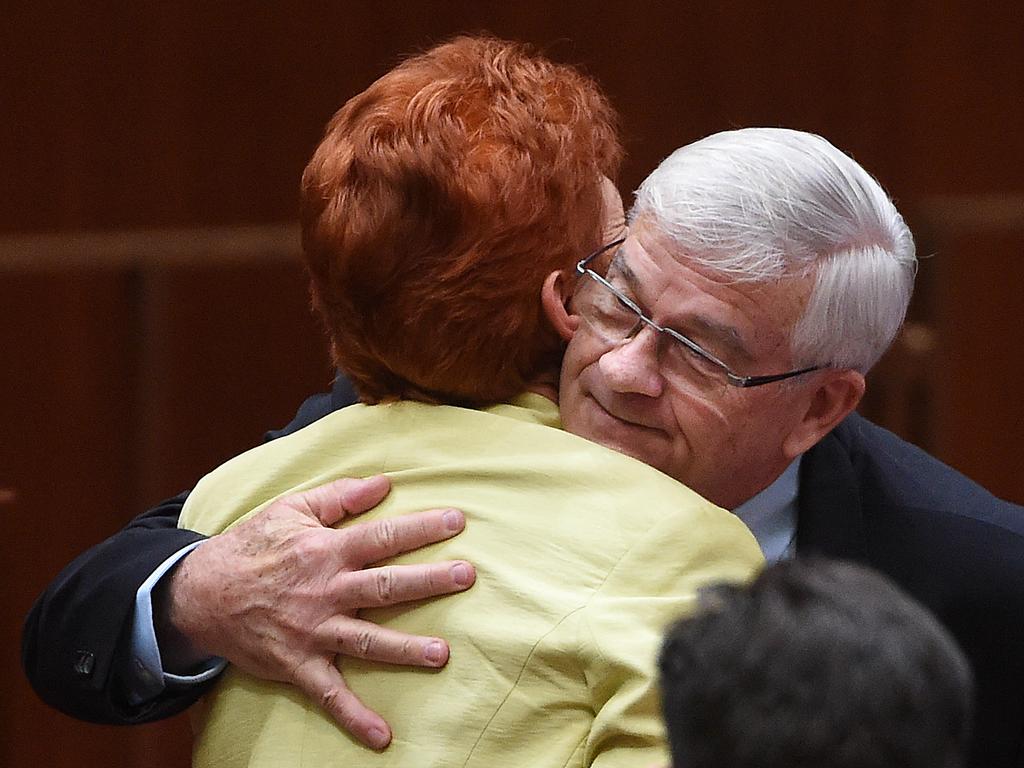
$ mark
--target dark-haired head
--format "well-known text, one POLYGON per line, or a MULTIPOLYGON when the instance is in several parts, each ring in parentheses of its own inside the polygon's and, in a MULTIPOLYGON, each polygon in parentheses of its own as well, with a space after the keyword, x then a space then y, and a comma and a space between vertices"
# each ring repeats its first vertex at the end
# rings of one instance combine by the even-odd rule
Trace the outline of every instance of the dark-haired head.
POLYGON ((970 728, 972 682, 968 664, 950 636, 926 610, 877 573, 847 562, 797 560, 768 566, 750 586, 720 586, 706 592, 698 613, 675 624, 667 635, 660 658, 664 712, 675 765, 684 768, 953 768, 961 764, 970 728))

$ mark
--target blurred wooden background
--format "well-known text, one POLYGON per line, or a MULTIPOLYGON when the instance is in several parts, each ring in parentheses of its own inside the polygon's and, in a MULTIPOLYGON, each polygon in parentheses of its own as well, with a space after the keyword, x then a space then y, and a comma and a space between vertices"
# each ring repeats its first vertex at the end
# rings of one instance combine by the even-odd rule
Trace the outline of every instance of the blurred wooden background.
POLYGON ((182 766, 188 763, 188 728, 184 719, 131 730, 80 724, 39 704, 19 671, 20 623, 32 600, 62 565, 151 504, 186 487, 223 459, 256 443, 263 430, 286 423, 303 397, 329 385, 330 369, 296 261, 296 186, 302 169, 332 111, 407 54, 460 31, 482 30, 533 42, 557 59, 581 65, 600 80, 621 112, 629 156, 622 181, 626 193, 670 150, 716 130, 747 125, 782 125, 820 132, 861 161, 897 198, 925 255, 908 331, 873 375, 865 410, 1005 497, 1024 503, 1020 442, 1024 434, 1024 321, 1024 17, 1010 0, 980 4, 947 0, 832 4, 803 2, 354 2, 329 4, 219 3, 74 3, 64 0, 8 8, 0 33, 0 170, 0 508, 4 522, 1 640, 0 764, 7 766, 182 766))

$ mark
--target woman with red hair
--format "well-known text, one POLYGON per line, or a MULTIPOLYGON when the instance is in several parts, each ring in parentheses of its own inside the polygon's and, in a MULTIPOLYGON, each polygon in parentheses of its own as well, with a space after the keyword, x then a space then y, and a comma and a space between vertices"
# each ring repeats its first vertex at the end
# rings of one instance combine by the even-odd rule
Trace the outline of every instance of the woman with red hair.
POLYGON ((319 707, 287 688, 229 669, 202 708, 194 758, 198 765, 337 766, 368 765, 645 765, 665 757, 654 686, 654 660, 663 626, 691 606, 698 588, 709 581, 746 579, 762 560, 757 545, 740 522, 658 471, 560 430, 554 390, 564 341, 543 309, 570 289, 573 264, 599 245, 605 220, 615 213, 617 195, 604 202, 621 155, 611 109, 592 80, 507 42, 466 36, 409 59, 352 99, 335 115, 302 178, 303 245, 315 306, 326 324, 336 364, 352 379, 363 402, 235 459, 204 478, 189 498, 179 525, 213 535, 279 497, 335 478, 384 472, 391 477, 392 493, 371 515, 387 517, 450 503, 464 510, 468 526, 460 537, 399 559, 472 559, 478 572, 475 588, 445 600, 373 611, 372 620, 408 633, 443 626, 451 642, 451 660, 443 670, 388 669, 369 661, 345 659, 343 670, 351 690, 395 726, 395 738, 386 752, 372 752, 341 731, 319 707))

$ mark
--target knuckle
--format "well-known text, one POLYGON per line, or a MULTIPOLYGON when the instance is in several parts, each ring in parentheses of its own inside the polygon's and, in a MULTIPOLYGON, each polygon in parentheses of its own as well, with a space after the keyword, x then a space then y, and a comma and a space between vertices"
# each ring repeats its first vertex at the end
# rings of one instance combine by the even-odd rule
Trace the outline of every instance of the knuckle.
POLYGON ((320 700, 320 704, 326 709, 332 710, 339 696, 339 691, 335 688, 329 688, 321 693, 320 700))
POLYGON ((294 554, 298 562, 305 562, 316 561, 320 559, 324 553, 325 549, 322 537, 316 535, 308 534, 296 538, 293 545, 294 549, 294 554))
POLYGON ((332 686, 321 692, 319 702, 321 706, 325 711, 345 714, 343 705, 344 699, 342 690, 336 686, 332 686))
POLYGON ((380 548, 386 551, 391 551, 397 546, 398 540, 398 529, 395 521, 391 519, 379 521, 375 531, 376 543, 380 548))
POLYGON ((302 500, 304 508, 309 515, 319 518, 319 510, 327 506, 327 501, 322 488, 315 488, 305 492, 302 496, 302 500))
POLYGON ((382 603, 389 603, 394 595, 395 587, 395 575, 392 567, 386 567, 380 569, 375 576, 375 588, 377 599, 382 603))
POLYGON ((368 630, 362 630, 356 635, 354 643, 356 656, 364 657, 368 656, 374 647, 374 637, 372 631, 368 630))

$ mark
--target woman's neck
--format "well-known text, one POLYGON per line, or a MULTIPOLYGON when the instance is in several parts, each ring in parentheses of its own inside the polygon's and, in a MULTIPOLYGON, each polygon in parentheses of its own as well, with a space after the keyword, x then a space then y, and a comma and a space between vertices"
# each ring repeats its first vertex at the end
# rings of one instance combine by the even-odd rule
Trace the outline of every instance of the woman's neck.
POLYGON ((526 390, 533 393, 538 394, 548 399, 557 405, 558 403, 558 393, 557 386, 549 382, 536 382, 527 386, 526 390))

